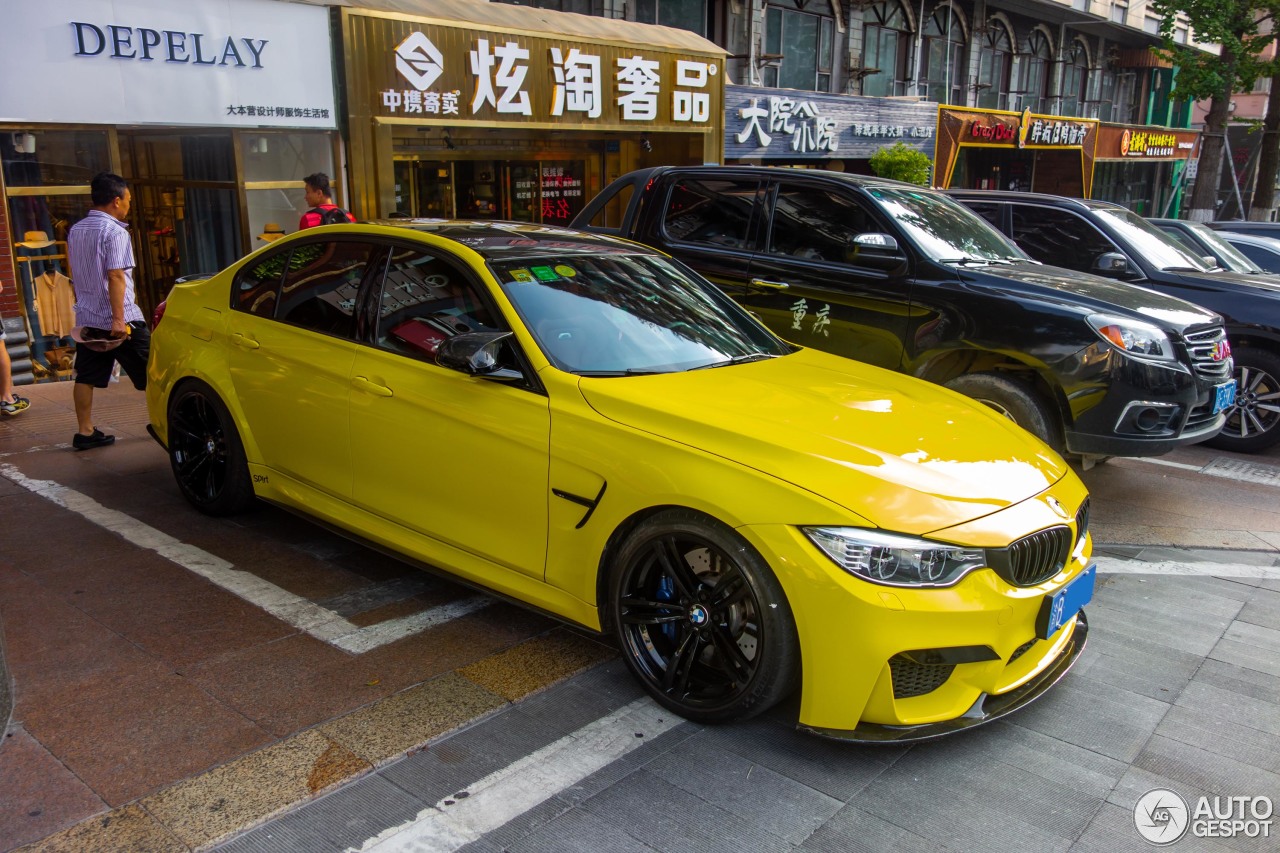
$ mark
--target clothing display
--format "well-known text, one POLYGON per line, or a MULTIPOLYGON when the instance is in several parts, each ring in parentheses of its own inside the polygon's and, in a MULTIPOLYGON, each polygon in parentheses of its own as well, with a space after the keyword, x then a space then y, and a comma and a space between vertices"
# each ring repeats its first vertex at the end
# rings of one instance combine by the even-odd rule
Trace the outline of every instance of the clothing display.
POLYGON ((74 314, 74 291, 71 281, 59 271, 49 271, 35 277, 35 305, 40 327, 44 334, 60 338, 68 336, 76 325, 74 314))

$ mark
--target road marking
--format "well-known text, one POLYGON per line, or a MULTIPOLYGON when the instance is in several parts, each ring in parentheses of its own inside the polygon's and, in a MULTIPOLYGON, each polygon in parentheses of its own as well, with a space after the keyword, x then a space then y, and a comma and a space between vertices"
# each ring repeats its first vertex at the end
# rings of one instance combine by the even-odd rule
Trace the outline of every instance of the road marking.
POLYGON ((1159 458, 1147 457, 1131 457, 1138 461, 1150 464, 1160 465, 1198 472, 1202 470, 1202 466, 1176 462, 1159 458))
POLYGON ((1203 465, 1195 465, 1158 458, 1142 457, 1134 457, 1135 461, 1179 469, 1240 482, 1246 482, 1280 487, 1280 467, 1268 464, 1222 457, 1218 457, 1203 465))
POLYGON ((86 495, 52 481, 29 478, 12 465, 0 462, 0 475, 33 493, 78 514, 87 520, 115 533, 136 546, 154 551, 174 563, 206 579, 311 636, 349 652, 359 654, 482 609, 492 603, 492 599, 482 596, 472 596, 392 620, 364 627, 357 626, 340 615, 247 572, 235 569, 231 563, 197 547, 183 542, 124 513, 108 508, 86 495))
POLYGON ((1099 573, 1108 574, 1125 574, 1203 576, 1225 578, 1280 579, 1280 567, 1206 561, 1149 561, 1102 556, 1095 556, 1093 561, 1097 564, 1099 573))
POLYGON ((466 789, 466 798, 448 797, 419 813, 417 817, 365 841, 361 848, 348 848, 348 853, 445 853, 471 843, 618 759, 657 736, 679 725, 683 720, 644 697, 475 782, 466 789))

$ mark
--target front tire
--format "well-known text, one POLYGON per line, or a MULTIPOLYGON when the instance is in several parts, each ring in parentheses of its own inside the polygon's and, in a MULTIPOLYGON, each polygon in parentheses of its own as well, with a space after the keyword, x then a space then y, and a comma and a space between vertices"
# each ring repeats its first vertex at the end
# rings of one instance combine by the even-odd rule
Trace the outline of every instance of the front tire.
POLYGON ((1280 358, 1271 352, 1253 347, 1241 347, 1235 354, 1236 402, 1228 412, 1227 422, 1220 434, 1202 443, 1208 446, 1232 452, 1251 453, 1266 449, 1280 441, 1280 358))
POLYGON ((1014 378, 992 373, 975 373, 961 375, 947 382, 945 386, 993 409, 1061 453, 1064 448, 1060 427, 1048 404, 1030 387, 1014 378))
POLYGON ((629 668, 655 700, 671 711, 698 722, 713 723, 754 716, 773 706, 797 686, 799 674, 799 644, 791 611, 781 586, 761 556, 733 530, 700 514, 685 510, 668 510, 646 521, 626 538, 610 568, 608 606, 611 624, 629 668))
POLYGON ((171 467, 180 490, 186 499, 201 512, 214 516, 224 516, 242 512, 252 505, 254 497, 244 449, 230 413, 214 391, 202 383, 190 382, 179 388, 171 398, 168 409, 168 445, 171 467))

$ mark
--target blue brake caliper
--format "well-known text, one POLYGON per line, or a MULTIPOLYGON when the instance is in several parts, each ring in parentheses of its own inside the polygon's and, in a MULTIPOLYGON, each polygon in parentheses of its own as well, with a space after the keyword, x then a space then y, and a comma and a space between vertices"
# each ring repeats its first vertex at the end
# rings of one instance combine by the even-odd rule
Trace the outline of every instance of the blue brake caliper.
MULTIPOLYGON (((658 586, 655 597, 658 601, 667 602, 673 601, 675 597, 674 581, 669 577, 664 575, 659 579, 658 586)), ((674 642, 676 637, 676 627, 674 622, 664 622, 661 626, 661 631, 668 641, 674 642)))

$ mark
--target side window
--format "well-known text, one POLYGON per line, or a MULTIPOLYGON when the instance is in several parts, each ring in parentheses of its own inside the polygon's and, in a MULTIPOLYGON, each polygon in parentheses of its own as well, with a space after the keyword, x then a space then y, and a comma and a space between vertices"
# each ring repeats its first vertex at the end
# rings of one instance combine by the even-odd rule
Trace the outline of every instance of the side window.
POLYGON ((1277 270, 1277 263, 1280 259, 1280 255, 1268 249, 1249 244, 1239 243, 1232 244, 1237 249, 1256 264, 1266 270, 1277 270))
POLYGON ((345 337, 353 337, 357 294, 372 257, 379 248, 363 241, 336 241, 310 242, 294 246, 282 289, 277 316, 278 320, 318 332, 345 337))
POLYGON ((684 179, 677 182, 672 189, 664 215, 663 231, 667 237, 677 241, 733 248, 748 248, 750 225, 759 185, 754 181, 684 179))
POLYGON ((506 324, 498 321, 468 276, 450 260, 415 249, 395 247, 382 285, 378 311, 379 315, 375 341, 379 348, 426 360, 433 360, 440 344, 449 337, 465 332, 506 331, 506 324))
POLYGON ((280 289, 290 259, 291 249, 287 248, 283 251, 272 254, 242 269, 238 275, 232 290, 232 309, 267 318, 273 318, 279 297, 280 289))
POLYGON ((1098 229, 1081 217, 1071 212, 1044 207, 1016 205, 1012 206, 1012 235, 1015 242, 1033 258, 1046 264, 1082 271, 1090 271, 1100 254, 1118 250, 1098 229))
POLYGON ((1003 233, 1000 218, 1000 204, 981 202, 966 202, 965 206, 967 207, 974 213, 1003 233))
POLYGON ((844 262, 850 259, 854 251, 853 239, 860 234, 882 231, 862 204, 855 199, 835 191, 811 187, 796 187, 783 185, 778 192, 767 246, 769 253, 807 259, 844 262))

